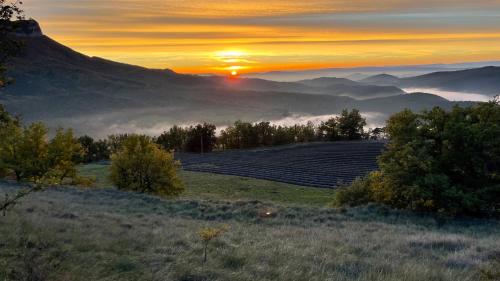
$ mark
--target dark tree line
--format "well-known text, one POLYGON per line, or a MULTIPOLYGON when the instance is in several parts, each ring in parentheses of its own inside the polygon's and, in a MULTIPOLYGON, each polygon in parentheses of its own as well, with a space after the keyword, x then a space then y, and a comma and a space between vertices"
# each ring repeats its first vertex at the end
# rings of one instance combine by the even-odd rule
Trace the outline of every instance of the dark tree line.
POLYGON ((366 125, 366 119, 361 116, 359 110, 355 109, 351 111, 344 109, 338 117, 332 118, 326 121, 327 122, 322 122, 318 128, 319 132, 319 138, 322 140, 332 141, 341 140, 357 140, 370 137, 364 132, 364 128, 366 125))
POLYGON ((352 111, 344 110, 338 117, 334 117, 324 122, 317 126, 310 122, 305 125, 298 124, 290 126, 283 126, 273 125, 269 122, 253 123, 238 121, 233 125, 222 131, 218 139, 218 144, 221 149, 234 149, 281 145, 317 141, 332 141, 349 140, 372 139, 378 139, 383 137, 383 128, 378 128, 365 132, 366 120, 363 118, 358 110, 354 109, 352 111))
MULTIPOLYGON (((350 111, 344 109, 338 117, 334 117, 316 126, 310 122, 306 124, 297 124, 289 126, 274 125, 269 122, 250 123, 250 122, 237 121, 232 125, 223 130, 216 136, 216 125, 205 123, 187 127, 174 126, 152 140, 166 150, 181 152, 208 153, 216 149, 222 150, 227 149, 240 149, 320 141, 358 140, 363 139, 380 139, 385 137, 384 128, 376 128, 365 132, 366 121, 357 109, 350 111)), ((78 139, 85 152, 82 162, 92 162, 109 159, 112 154, 119 150, 123 142, 128 137, 127 133, 117 135, 111 135, 106 139, 95 140, 88 136, 83 136, 78 139)))
POLYGON ((247 122, 237 121, 231 126, 222 131, 218 139, 218 144, 221 149, 235 149, 250 148, 264 146, 269 146, 282 145, 296 143, 313 141, 317 139, 314 125, 311 122, 306 125, 281 126, 273 125, 269 122, 251 123, 247 122))
MULTIPOLYGON (((203 152, 206 153, 213 151, 217 144, 217 139, 215 135, 216 129, 215 125, 205 123, 183 128, 184 127, 174 126, 157 137, 152 140, 165 150, 179 151, 199 153, 203 152)), ((104 160, 109 160, 111 155, 120 150, 124 142, 131 136, 128 134, 111 135, 104 139, 95 140, 91 137, 86 135, 79 138, 79 141, 84 151, 84 156, 82 161, 86 163, 104 160)))
POLYGON ((110 147, 107 140, 96 140, 86 135, 82 136, 78 139, 82 147, 84 152, 81 161, 85 163, 95 162, 108 159, 110 158, 110 147))
POLYGON ((164 132, 154 140, 162 147, 167 150, 201 153, 211 152, 217 147, 216 126, 212 124, 205 123, 183 128, 184 127, 175 126, 164 132))

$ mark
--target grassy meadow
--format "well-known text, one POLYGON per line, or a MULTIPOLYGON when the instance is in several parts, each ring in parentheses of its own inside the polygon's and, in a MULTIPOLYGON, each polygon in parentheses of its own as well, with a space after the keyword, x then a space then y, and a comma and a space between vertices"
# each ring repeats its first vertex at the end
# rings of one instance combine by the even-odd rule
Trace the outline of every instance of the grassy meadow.
MULTIPOLYGON (((348 209, 327 208, 333 191, 237 177, 189 172, 182 172, 187 191, 179 199, 162 199, 152 196, 119 191, 112 188, 106 178, 107 168, 102 165, 88 165, 80 168, 83 174, 96 176, 98 187, 90 189, 67 188, 61 187, 31 195, 0 219, 0 280, 171 280, 180 281, 225 280, 392 280, 418 281, 425 280, 498 280, 500 253, 500 222, 491 220, 470 220, 466 219, 441 221, 428 216, 399 212, 376 206, 348 209), (203 264, 203 245, 198 235, 201 228, 208 227, 227 226, 230 230, 209 244, 208 261, 203 264)), ((12 193, 20 186, 10 182, 0 182, 0 191, 12 193)))
MULTIPOLYGON (((185 185, 186 190, 179 198, 184 199, 211 200, 260 200, 266 202, 272 202, 277 204, 294 205, 305 205, 323 207, 328 205, 331 201, 334 193, 334 189, 316 188, 306 187, 283 183, 257 179, 235 176, 223 175, 208 173, 181 171, 181 177, 185 185)), ((107 188, 112 187, 112 183, 108 179, 108 165, 90 164, 79 168, 80 173, 85 176, 96 178, 96 187, 107 188)))

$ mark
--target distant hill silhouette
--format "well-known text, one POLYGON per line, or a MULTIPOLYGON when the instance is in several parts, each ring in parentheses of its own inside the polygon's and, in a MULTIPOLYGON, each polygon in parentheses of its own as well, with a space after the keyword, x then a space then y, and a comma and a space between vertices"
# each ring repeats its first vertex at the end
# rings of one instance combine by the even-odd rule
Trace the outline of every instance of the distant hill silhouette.
POLYGON ((386 74, 379 74, 372 76, 368 77, 361 80, 359 81, 367 84, 385 86, 396 85, 400 82, 400 78, 392 75, 386 74))
POLYGON ((20 38, 26 43, 21 55, 12 61, 9 66, 10 75, 15 78, 15 83, 0 91, 0 100, 12 113, 21 114, 26 121, 44 120, 53 126, 72 126, 79 132, 101 135, 119 131, 147 128, 157 130, 171 125, 207 121, 222 125, 240 119, 253 121, 279 119, 291 114, 315 115, 334 114, 345 108, 359 108, 365 111, 379 112, 385 116, 407 107, 417 110, 438 105, 449 109, 453 103, 433 95, 408 95, 395 87, 375 86, 344 79, 327 78, 313 81, 304 81, 293 83, 283 83, 259 79, 230 79, 225 77, 188 75, 180 74, 168 69, 152 69, 115 62, 100 58, 83 55, 45 36, 36 23, 30 22, 28 28, 21 28, 20 38))
POLYGON ((492 96, 500 94, 500 67, 490 66, 486 67, 457 71, 437 72, 414 77, 400 78, 389 75, 377 75, 363 79, 362 82, 382 86, 391 85, 403 88, 435 88, 445 90, 461 92, 469 92, 483 94, 492 96))
POLYGON ((297 82, 300 83, 313 87, 322 87, 322 88, 331 86, 336 85, 341 85, 356 86, 361 84, 359 83, 345 78, 325 77, 321 77, 321 78, 310 79, 306 80, 301 80, 297 82))
POLYGON ((431 87, 447 90, 479 93, 494 96, 492 95, 500 94, 500 67, 489 66, 491 67, 486 67, 459 71, 445 72, 438 72, 415 77, 401 79, 401 81, 398 85, 405 87, 431 87))

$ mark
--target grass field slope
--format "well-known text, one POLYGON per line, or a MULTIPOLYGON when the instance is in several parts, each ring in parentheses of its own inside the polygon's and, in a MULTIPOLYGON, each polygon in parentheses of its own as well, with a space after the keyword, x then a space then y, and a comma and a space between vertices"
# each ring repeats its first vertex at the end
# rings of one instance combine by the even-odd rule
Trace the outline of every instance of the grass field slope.
POLYGON ((329 142, 247 150, 237 150, 206 154, 178 154, 177 156, 181 161, 184 170, 233 175, 270 180, 306 186, 330 188, 351 182, 357 177, 363 176, 377 168, 376 160, 384 148, 385 142, 369 141, 329 142))
MULTIPOLYGON (((270 281, 322 281, 326 280, 389 281, 465 281, 490 280, 498 266, 496 262, 500 257, 500 238, 498 221, 480 220, 454 220, 438 223, 431 217, 412 215, 373 206, 357 209, 340 210, 322 207, 322 203, 306 205, 284 204, 239 198, 235 193, 232 200, 196 199, 187 194, 184 198, 166 200, 142 194, 123 192, 110 188, 99 188, 83 190, 69 187, 61 187, 34 194, 24 200, 5 216, 0 216, 0 280, 21 280, 126 281, 130 280, 177 281, 255 280, 270 281), (201 228, 225 225, 229 231, 209 245, 207 262, 203 264, 203 243, 197 235, 201 228), (268 212, 272 212, 273 216, 262 216, 268 212)), ((228 190, 248 187, 248 182, 242 178, 219 175, 207 179, 206 192, 215 186, 229 184, 223 188, 228 190)), ((12 194, 21 186, 14 183, 0 182, 0 191, 12 194)), ((197 180, 186 181, 188 191, 197 180)), ((296 190, 295 198, 299 198, 303 190, 296 190)), ((183 176, 191 178, 193 171, 183 176)))
MULTIPOLYGON (((272 181, 236 176, 197 172, 187 171, 180 171, 180 176, 185 185, 186 189, 180 198, 194 200, 257 200, 285 206, 294 205, 324 207, 331 203, 335 191, 331 189, 308 187, 272 181)), ((109 165, 103 164, 90 164, 79 167, 80 173, 85 176, 91 177, 96 179, 96 187, 101 188, 113 188, 113 184, 109 181, 109 165)))

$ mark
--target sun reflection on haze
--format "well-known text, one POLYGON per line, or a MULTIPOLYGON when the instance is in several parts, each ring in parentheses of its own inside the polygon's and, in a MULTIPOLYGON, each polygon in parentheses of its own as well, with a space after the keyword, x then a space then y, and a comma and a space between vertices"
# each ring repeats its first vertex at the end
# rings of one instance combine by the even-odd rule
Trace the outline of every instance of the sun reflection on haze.
POLYGON ((218 66, 214 67, 215 70, 227 72, 233 77, 235 77, 239 75, 240 70, 248 69, 252 67, 248 66, 253 63, 255 63, 248 59, 249 53, 245 51, 239 50, 225 50, 221 51, 216 51, 213 57, 218 65, 218 66))

